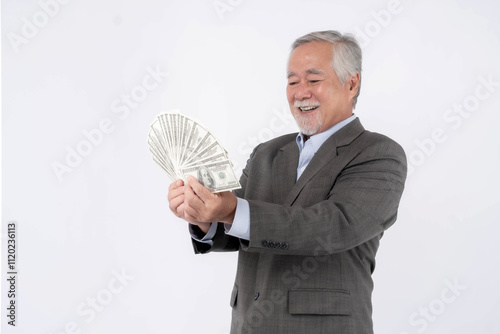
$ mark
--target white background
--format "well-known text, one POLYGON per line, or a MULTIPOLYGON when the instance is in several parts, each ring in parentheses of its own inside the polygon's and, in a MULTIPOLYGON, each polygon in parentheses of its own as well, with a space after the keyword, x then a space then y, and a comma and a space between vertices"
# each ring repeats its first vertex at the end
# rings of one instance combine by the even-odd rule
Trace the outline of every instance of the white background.
POLYGON ((358 34, 364 53, 362 90, 355 112, 367 129, 389 135, 405 148, 411 167, 396 224, 385 233, 379 250, 373 299, 375 332, 380 334, 449 333, 500 333, 498 318, 500 308, 498 244, 500 207, 499 183, 500 27, 500 5, 495 1, 451 0, 303 1, 291 0, 151 1, 11 0, 2 2, 2 194, 2 264, 6 262, 4 226, 10 221, 18 222, 17 246, 18 291, 16 328, 6 325, 6 266, 2 267, 2 328, 4 333, 229 333, 230 314, 229 299, 235 273, 236 253, 194 255, 185 223, 169 213, 167 199, 168 176, 152 161, 146 142, 149 126, 158 112, 175 109, 195 117, 213 131, 229 152, 238 175, 253 147, 259 142, 296 130, 285 100, 285 72, 289 47, 295 38, 311 31, 331 29, 358 34), (68 166, 69 152, 79 149, 87 155, 68 166), (93 130, 107 122, 102 138, 93 130), (85 133, 95 134, 91 147, 85 133), (132 99, 128 108, 123 99, 128 95, 132 99), (155 82, 150 72, 160 71, 155 82), (97 299, 96 311, 88 304, 97 299))

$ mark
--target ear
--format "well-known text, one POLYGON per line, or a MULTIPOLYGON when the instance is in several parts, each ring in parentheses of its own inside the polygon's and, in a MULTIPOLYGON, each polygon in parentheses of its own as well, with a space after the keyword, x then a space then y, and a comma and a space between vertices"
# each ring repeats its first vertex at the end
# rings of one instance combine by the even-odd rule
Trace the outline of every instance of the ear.
POLYGON ((348 81, 349 90, 353 98, 357 93, 359 88, 359 84, 360 78, 359 73, 356 73, 356 74, 350 77, 348 81))

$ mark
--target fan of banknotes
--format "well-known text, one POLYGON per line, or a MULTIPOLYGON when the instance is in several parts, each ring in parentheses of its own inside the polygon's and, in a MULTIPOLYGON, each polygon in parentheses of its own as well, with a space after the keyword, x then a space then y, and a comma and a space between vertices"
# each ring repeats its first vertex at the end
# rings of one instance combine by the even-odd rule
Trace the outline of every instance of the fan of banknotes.
POLYGON ((176 111, 171 111, 159 114, 151 125, 148 137, 149 148, 154 161, 163 168, 172 180, 182 179, 185 181, 190 174, 213 193, 242 188, 232 168, 232 164, 228 157, 227 153, 218 140, 203 126, 195 120, 176 111))

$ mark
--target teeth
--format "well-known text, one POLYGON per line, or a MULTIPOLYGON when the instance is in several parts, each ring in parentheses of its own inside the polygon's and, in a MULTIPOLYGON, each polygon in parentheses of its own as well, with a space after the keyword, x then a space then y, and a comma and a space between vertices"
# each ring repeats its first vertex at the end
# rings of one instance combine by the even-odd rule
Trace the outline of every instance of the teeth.
POLYGON ((301 111, 309 111, 317 108, 317 106, 310 106, 306 107, 300 107, 301 111))

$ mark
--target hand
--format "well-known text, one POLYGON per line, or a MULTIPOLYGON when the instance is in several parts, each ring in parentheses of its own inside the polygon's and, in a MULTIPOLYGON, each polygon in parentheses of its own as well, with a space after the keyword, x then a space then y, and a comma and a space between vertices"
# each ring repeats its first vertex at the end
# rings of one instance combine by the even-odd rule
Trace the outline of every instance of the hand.
POLYGON ((200 184, 194 177, 189 176, 186 184, 184 187, 184 205, 182 208, 184 211, 184 218, 189 222, 195 224, 213 222, 220 222, 232 225, 236 209, 237 201, 236 196, 229 191, 217 193, 211 193, 209 189, 200 184))
POLYGON ((172 183, 169 187, 169 191, 168 195, 169 205, 170 210, 178 217, 183 219, 189 222, 190 224, 197 225, 203 233, 207 233, 210 227, 211 223, 201 222, 186 217, 185 210, 185 189, 184 182, 180 179, 172 183))
POLYGON ((180 179, 178 179, 169 186, 168 198, 170 210, 179 218, 184 218, 184 202, 185 198, 184 191, 184 182, 180 179))

